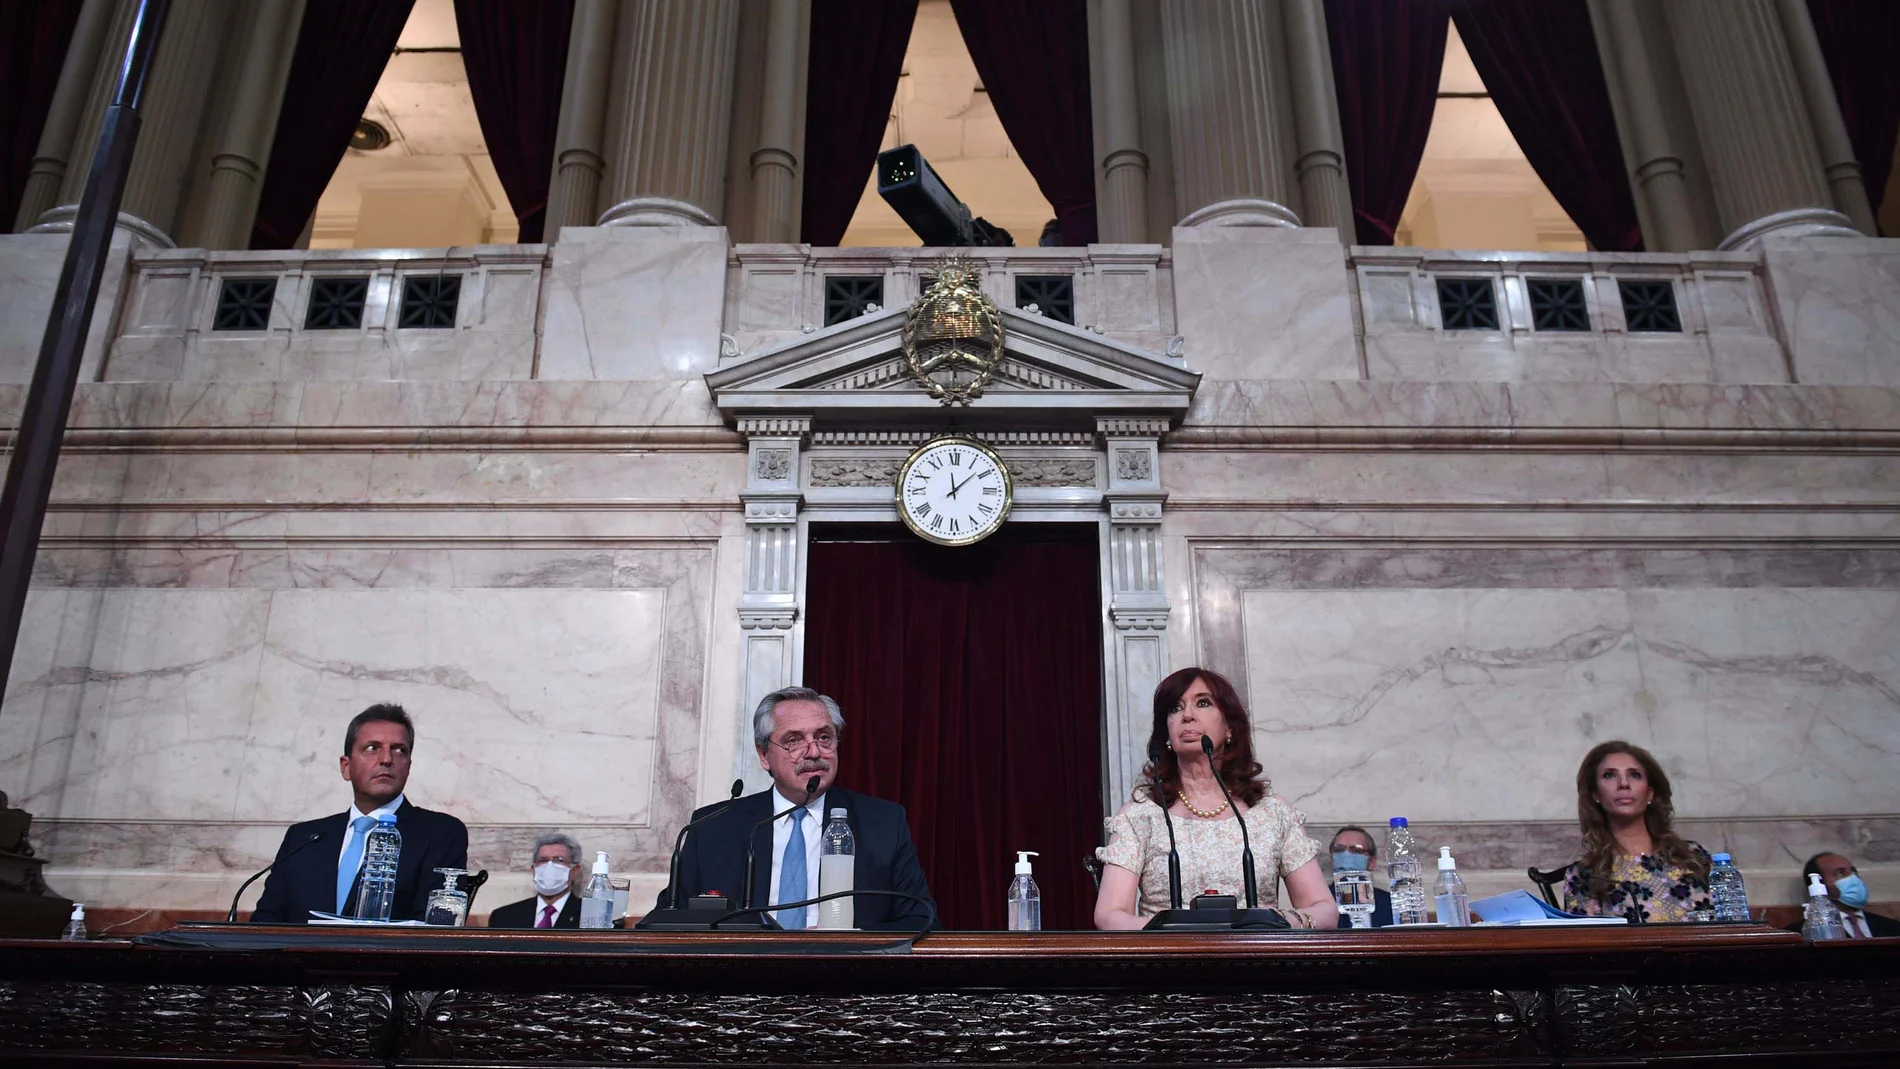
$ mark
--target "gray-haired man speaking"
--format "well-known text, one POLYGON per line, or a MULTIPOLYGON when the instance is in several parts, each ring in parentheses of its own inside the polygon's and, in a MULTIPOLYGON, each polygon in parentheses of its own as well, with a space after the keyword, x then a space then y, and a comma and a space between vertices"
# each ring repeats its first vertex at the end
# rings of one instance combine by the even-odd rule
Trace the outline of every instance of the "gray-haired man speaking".
MULTIPOLYGON (((844 809, 855 840, 854 887, 860 891, 895 891, 921 900, 866 895, 855 899, 855 925, 862 929, 919 930, 931 920, 930 891, 911 841, 905 811, 901 805, 834 787, 845 720, 835 700, 807 688, 791 687, 766 695, 753 713, 754 741, 761 767, 772 776, 773 788, 740 799, 691 833, 680 863, 681 898, 720 891, 735 904, 745 898, 744 877, 748 839, 757 860, 750 899, 755 905, 774 906, 817 896, 822 829, 831 810, 844 809), (767 824, 772 814, 789 814, 767 824), (816 776, 817 790, 807 791, 816 776)), ((813 906, 771 911, 783 928, 815 927, 818 910, 813 906)), ((670 887, 658 899, 662 906, 673 900, 670 887)), ((710 812, 710 806, 694 813, 695 821, 710 812)))

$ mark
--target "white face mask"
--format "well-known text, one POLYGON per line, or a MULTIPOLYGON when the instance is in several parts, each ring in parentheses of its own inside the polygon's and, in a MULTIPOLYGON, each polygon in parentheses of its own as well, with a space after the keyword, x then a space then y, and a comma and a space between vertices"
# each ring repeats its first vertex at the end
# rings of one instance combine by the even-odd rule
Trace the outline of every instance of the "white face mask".
POLYGON ((536 891, 542 895, 551 897, 559 894, 568 889, 571 869, 568 865, 555 861, 549 861, 536 866, 533 871, 533 880, 536 891))

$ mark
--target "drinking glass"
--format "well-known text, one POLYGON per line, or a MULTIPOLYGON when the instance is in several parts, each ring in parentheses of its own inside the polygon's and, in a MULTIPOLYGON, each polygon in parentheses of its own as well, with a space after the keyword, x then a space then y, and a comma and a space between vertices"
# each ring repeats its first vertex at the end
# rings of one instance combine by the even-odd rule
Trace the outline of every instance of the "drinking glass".
POLYGON ((458 881, 469 874, 467 870, 455 868, 437 868, 433 871, 443 875, 444 885, 430 892, 427 902, 425 916, 426 924, 443 926, 461 926, 465 925, 468 908, 468 895, 458 887, 458 881))

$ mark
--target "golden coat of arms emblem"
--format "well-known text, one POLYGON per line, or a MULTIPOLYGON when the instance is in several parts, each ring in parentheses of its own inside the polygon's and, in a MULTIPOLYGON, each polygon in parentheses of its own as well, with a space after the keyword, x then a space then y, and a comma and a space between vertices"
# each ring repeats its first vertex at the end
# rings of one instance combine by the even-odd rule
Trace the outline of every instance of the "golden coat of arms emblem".
POLYGON ((902 337, 903 353, 909 374, 932 396, 946 405, 966 405, 981 395, 1001 364, 1004 350, 1004 332, 1001 314, 995 302, 982 292, 978 267, 961 258, 946 261, 906 314, 902 337))

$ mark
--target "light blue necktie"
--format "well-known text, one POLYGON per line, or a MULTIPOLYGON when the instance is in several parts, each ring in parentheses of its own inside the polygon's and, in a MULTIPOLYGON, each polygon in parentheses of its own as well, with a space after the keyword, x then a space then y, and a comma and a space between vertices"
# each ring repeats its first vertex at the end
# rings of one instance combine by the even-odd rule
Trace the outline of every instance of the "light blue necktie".
MULTIPOLYGON (((800 901, 808 897, 808 866, 806 845, 802 831, 802 820, 807 814, 807 809, 800 807, 792 811, 793 826, 782 858, 778 897, 781 902, 800 901)), ((789 931, 806 928, 806 907, 778 910, 777 915, 780 925, 789 931)))
POLYGON ((336 884, 336 911, 341 914, 361 866, 368 832, 376 823, 375 818, 366 815, 357 818, 350 824, 351 838, 338 865, 336 884))

